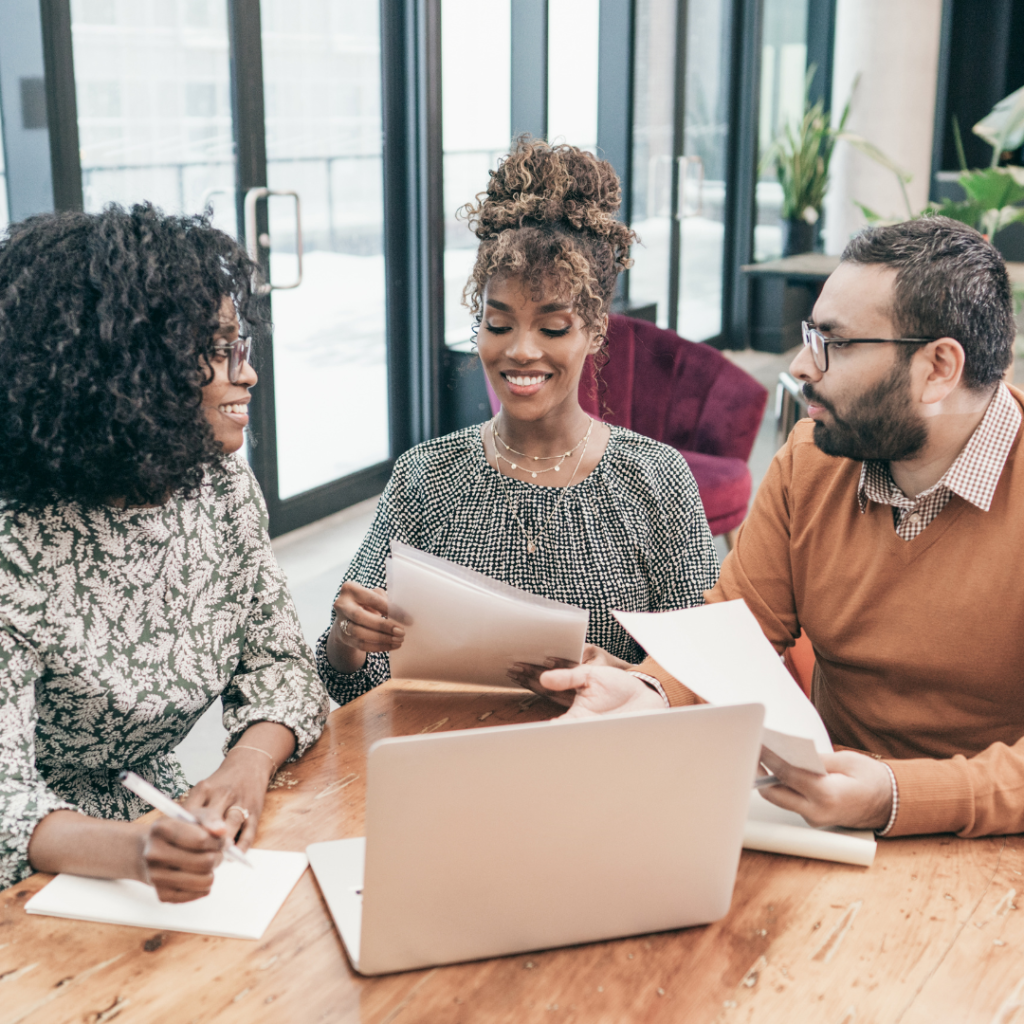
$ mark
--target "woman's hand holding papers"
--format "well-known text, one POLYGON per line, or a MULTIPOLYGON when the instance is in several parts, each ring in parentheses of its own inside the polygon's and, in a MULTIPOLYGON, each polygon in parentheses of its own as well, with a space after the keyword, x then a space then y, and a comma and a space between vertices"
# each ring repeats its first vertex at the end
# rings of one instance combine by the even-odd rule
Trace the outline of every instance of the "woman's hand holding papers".
POLYGON ((516 663, 508 672, 508 677, 519 685, 566 707, 573 703, 574 693, 570 691, 549 689, 540 683, 540 677, 546 672, 556 669, 574 669, 579 664, 585 665, 614 667, 628 671, 633 667, 630 663, 618 658, 596 645, 589 644, 584 647, 581 663, 555 658, 548 658, 544 666, 526 663, 516 663))
POLYGON ((605 714, 638 711, 662 710, 666 707, 662 697, 635 676, 620 668, 591 663, 571 668, 556 669, 542 673, 539 682, 544 692, 557 702, 570 705, 563 719, 589 718, 605 714))
POLYGON ((327 640, 326 650, 328 661, 339 672, 349 673, 357 671, 364 665, 366 652, 389 652, 401 647, 405 633, 401 625, 388 618, 388 602, 384 589, 371 590, 349 579, 344 583, 334 604, 336 616, 327 640))
POLYGON ((782 785, 762 789, 761 794, 765 799, 783 808, 801 814, 810 825, 817 827, 836 826, 861 829, 883 829, 888 823, 892 808, 892 783, 888 770, 883 763, 866 755, 852 751, 842 751, 821 755, 828 774, 821 776, 792 766, 767 750, 762 749, 762 763, 781 780, 782 785))

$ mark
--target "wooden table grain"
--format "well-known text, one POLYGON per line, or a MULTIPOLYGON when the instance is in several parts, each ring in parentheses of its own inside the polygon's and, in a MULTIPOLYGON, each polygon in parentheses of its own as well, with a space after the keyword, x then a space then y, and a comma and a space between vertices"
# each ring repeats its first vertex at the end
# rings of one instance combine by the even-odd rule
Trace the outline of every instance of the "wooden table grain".
MULTIPOLYGON (((871 870, 744 851, 729 916, 711 926, 370 979, 353 974, 311 872, 307 871, 259 942, 92 924, 25 915, 23 904, 51 878, 40 873, 0 894, 0 1024, 187 1022, 363 1022, 369 1024, 612 1022, 823 1022, 827 1024, 970 1022, 993 1024, 1024 1022, 1024 931, 1017 897, 1024 899, 1024 841, 1019 837, 965 840, 944 836, 882 841, 871 870)), ((302 761, 279 772, 270 792, 257 844, 267 848, 301 850, 310 842, 363 834, 366 750, 379 737, 541 720, 559 713, 553 704, 519 692, 394 680, 330 715, 324 736, 302 761)), ((530 885, 527 875, 496 884, 530 885)))

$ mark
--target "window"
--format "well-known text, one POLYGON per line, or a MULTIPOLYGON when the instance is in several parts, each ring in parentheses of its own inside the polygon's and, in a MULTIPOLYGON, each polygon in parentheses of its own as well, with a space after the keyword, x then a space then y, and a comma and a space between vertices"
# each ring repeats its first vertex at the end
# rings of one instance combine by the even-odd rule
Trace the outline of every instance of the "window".
MULTIPOLYGON (((358 0, 261 0, 268 185, 271 189, 297 192, 300 196, 304 255, 300 288, 273 291, 274 388, 279 497, 283 500, 389 458, 388 383, 386 363, 380 72, 380 34, 377 5, 358 0)), ((270 277, 276 285, 298 280, 295 203, 290 197, 269 199, 270 277)))
POLYGON ((634 262, 629 278, 630 300, 635 307, 655 302, 658 326, 667 327, 669 322, 669 290, 673 221, 672 188, 675 169, 674 144, 676 57, 676 18, 677 0, 637 0, 635 11, 635 52, 632 177, 632 225, 641 239, 632 251, 634 262))
POLYGON ((168 213, 197 213, 210 203, 216 211, 218 226, 235 234, 233 141, 229 97, 229 62, 226 7, 220 3, 203 4, 203 19, 196 18, 195 4, 169 4, 162 0, 73 0, 71 11, 84 206, 87 211, 99 211, 111 200, 126 205, 147 199, 168 213))
POLYGON ((510 142, 511 38, 511 0, 442 0, 442 111, 445 244, 444 267, 445 293, 445 342, 450 347, 463 350, 471 348, 472 326, 468 312, 462 303, 462 293, 474 263, 478 241, 464 220, 457 218, 457 210, 487 188, 488 173, 508 150, 510 142))
MULTIPOLYGON (((802 118, 807 55, 807 0, 765 0, 763 17, 759 125, 759 145, 761 154, 765 151, 778 131, 789 122, 797 123, 802 118)), ((756 189, 757 214, 755 232, 755 261, 778 258, 782 252, 781 216, 782 190, 773 167, 766 167, 759 173, 756 189)))

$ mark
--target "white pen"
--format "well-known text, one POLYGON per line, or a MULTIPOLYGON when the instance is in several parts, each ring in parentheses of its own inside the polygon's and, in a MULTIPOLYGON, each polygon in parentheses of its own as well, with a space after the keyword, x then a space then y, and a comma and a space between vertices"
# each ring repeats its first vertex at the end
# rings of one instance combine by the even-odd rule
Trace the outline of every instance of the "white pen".
MULTIPOLYGON (((130 771, 122 770, 119 775, 120 783, 165 815, 177 820, 193 824, 201 824, 194 815, 162 793, 147 781, 130 771)), ((253 864, 229 839, 224 849, 225 856, 252 869, 253 864)))

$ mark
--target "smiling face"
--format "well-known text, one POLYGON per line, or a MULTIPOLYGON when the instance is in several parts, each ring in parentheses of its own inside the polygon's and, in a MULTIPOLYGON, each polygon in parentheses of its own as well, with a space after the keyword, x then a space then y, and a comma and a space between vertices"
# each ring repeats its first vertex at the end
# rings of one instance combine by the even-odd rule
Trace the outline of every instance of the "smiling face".
MULTIPOLYGON (((244 432, 249 420, 247 407, 250 400, 249 389, 257 383, 258 378, 252 367, 247 362, 242 366, 237 383, 231 384, 228 373, 229 361, 227 353, 219 353, 209 362, 213 378, 203 389, 203 410, 213 430, 216 440, 220 442, 226 454, 239 450, 244 442, 244 432)), ((233 301, 229 296, 223 296, 219 314, 222 327, 215 333, 215 344, 228 346, 239 338, 239 324, 233 301)))
POLYGON ((489 281, 484 291, 482 319, 477 340, 479 354, 489 380, 507 415, 520 420, 535 421, 579 409, 578 387, 586 356, 600 350, 601 333, 588 331, 570 305, 553 294, 533 295, 526 293, 517 279, 498 278, 489 281))
MULTIPOLYGON (((915 405, 910 365, 898 345, 843 343, 829 344, 829 369, 825 374, 816 368, 808 348, 803 348, 791 365, 791 373, 803 382, 803 392, 808 401, 808 414, 815 422, 814 443, 828 455, 853 459, 898 461, 912 458, 927 444, 928 430, 915 405)), ((895 271, 884 266, 842 263, 826 282, 812 312, 815 325, 826 335, 851 338, 898 338, 889 310, 892 306, 895 271)))

